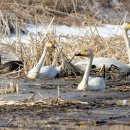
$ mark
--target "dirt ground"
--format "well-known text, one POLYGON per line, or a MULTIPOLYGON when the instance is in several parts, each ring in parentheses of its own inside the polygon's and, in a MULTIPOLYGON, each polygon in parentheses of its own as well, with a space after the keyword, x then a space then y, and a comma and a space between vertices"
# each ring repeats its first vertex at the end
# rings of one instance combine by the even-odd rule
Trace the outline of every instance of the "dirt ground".
POLYGON ((130 126, 130 85, 129 78, 127 78, 122 81, 106 81, 108 89, 103 91, 80 91, 76 90, 76 88, 81 79, 81 77, 58 78, 49 80, 50 79, 45 79, 29 80, 25 77, 3 76, 1 74, 0 79, 1 92, 0 99, 0 128, 6 130, 6 129, 11 130, 19 130, 23 128, 28 130, 29 129, 81 129, 96 130, 108 128, 110 130, 115 130, 120 128, 120 130, 126 130, 130 129, 129 124, 130 126), (15 87, 19 87, 17 91, 8 91, 15 87))
MULTIPOLYGON (((100 130, 108 129, 106 130, 129 130, 130 128, 130 77, 125 77, 119 80, 113 78, 112 80, 106 80, 107 89, 103 91, 79 91, 76 89, 81 80, 82 76, 77 76, 60 78, 50 79, 44 79, 30 80, 26 78, 23 74, 16 74, 10 75, 0 75, 0 130, 19 130, 23 129, 28 130, 32 130, 41 129, 39 130, 48 129, 65 129, 70 130, 74 129, 100 130)), ((4 56, 2 60, 6 61, 7 60, 4 56)), ((8 53, 7 51, 3 53, 4 54, 8 53)))

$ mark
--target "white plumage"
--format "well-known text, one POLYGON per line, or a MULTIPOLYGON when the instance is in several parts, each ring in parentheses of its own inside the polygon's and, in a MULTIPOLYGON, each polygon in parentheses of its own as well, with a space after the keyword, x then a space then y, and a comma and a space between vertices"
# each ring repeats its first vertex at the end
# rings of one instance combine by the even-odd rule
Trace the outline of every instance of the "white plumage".
MULTIPOLYGON (((93 55, 92 51, 89 50, 88 52, 83 52, 88 58, 88 62, 86 66, 86 71, 85 69, 84 75, 81 82, 80 83, 77 88, 79 90, 87 90, 85 89, 92 90, 102 90, 106 88, 105 82, 103 78, 98 77, 94 78, 93 77, 89 77, 90 73, 90 71, 93 59, 93 55)), ((77 56, 84 56, 80 53, 78 54, 75 55, 77 56)))
MULTIPOLYGON (((119 67, 121 72, 126 72, 130 71, 130 66, 129 65, 122 62, 116 59, 112 58, 99 57, 95 57, 93 60, 92 66, 93 64, 94 66, 95 64, 96 68, 102 68, 105 64, 105 67, 109 68, 111 65, 114 65, 118 67, 118 69, 119 67)), ((87 60, 85 61, 86 60, 82 60, 78 62, 74 64, 74 65, 80 69, 81 71, 85 71, 86 67, 86 66, 88 62, 87 60)))
POLYGON ((52 78, 56 77, 59 73, 59 69, 58 71, 55 67, 51 66, 45 66, 43 67, 42 67, 39 73, 39 76, 37 77, 42 78, 52 78))
MULTIPOLYGON (((128 64, 126 64, 118 60, 113 58, 99 57, 95 57, 93 60, 92 66, 93 65, 95 65, 97 69, 98 68, 102 68, 105 64, 105 67, 109 67, 108 68, 112 65, 114 65, 118 67, 119 69, 120 67, 120 71, 123 72, 129 72, 130 70, 130 65, 128 64)), ((130 28, 130 23, 124 23, 122 26, 122 31, 123 35, 126 45, 128 57, 129 62, 130 64, 130 44, 129 39, 127 33, 127 32, 130 28)), ((76 63, 73 64, 81 70, 81 71, 85 71, 86 70, 86 66, 88 62, 87 60, 83 60, 79 61, 76 63)))
POLYGON ((49 43, 51 42, 47 43, 45 44, 47 45, 45 45, 43 53, 39 61, 36 66, 29 71, 27 77, 31 79, 42 78, 53 78, 57 76, 60 72, 60 69, 58 69, 52 66, 44 66, 45 58, 47 50, 49 47, 54 47, 53 43, 49 43))
POLYGON ((99 77, 94 77, 96 78, 91 78, 88 83, 88 89, 91 90, 102 90, 106 88, 105 82, 103 78, 99 77))

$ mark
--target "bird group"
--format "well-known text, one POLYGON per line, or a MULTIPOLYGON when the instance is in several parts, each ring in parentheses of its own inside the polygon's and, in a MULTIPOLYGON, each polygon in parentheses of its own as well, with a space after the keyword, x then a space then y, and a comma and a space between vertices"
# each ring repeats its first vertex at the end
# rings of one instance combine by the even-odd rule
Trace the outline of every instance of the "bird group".
MULTIPOLYGON (((92 50, 88 50, 86 51, 82 51, 75 54, 75 56, 81 56, 88 57, 88 60, 85 60, 79 61, 76 63, 74 63, 74 66, 78 67, 80 70, 84 71, 84 74, 82 79, 80 83, 77 88, 79 90, 87 90, 85 89, 92 90, 101 90, 106 89, 106 85, 104 79, 100 77, 90 77, 90 74, 91 66, 95 64, 96 68, 100 68, 104 65, 107 67, 111 67, 109 66, 114 65, 118 67, 123 72, 129 72, 130 70, 130 65, 128 64, 126 64, 116 59, 103 57, 99 57, 93 58, 93 54, 92 50)), ((40 59, 36 65, 28 72, 27 76, 29 79, 44 78, 55 78, 61 71, 61 67, 48 66, 44 66, 46 57, 46 54, 49 48, 56 48, 54 43, 52 42, 47 42, 44 47, 44 49, 40 59)), ((9 61, 9 62, 2 64, 0 64, 0 74, 9 72, 23 68, 23 62, 21 61, 9 61)), ((130 28, 130 23, 125 23, 122 25, 122 29, 123 35, 126 45, 128 57, 129 63, 130 61, 130 44, 127 32, 130 28)))

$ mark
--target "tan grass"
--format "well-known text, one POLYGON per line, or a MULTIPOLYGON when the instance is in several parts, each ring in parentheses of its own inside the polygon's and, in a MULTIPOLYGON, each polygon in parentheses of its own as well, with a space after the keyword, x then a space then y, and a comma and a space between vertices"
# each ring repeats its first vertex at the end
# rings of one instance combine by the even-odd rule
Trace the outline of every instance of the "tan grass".
POLYGON ((78 4, 79 4, 80 0, 34 0, 26 0, 28 1, 22 0, 0 0, 0 25, 1 33, 10 34, 11 31, 15 29, 16 24, 16 18, 22 25, 22 22, 26 22, 26 23, 30 22, 39 23, 45 23, 51 20, 49 19, 53 16, 59 15, 60 17, 63 16, 68 16, 69 12, 70 13, 76 12, 78 4))
MULTIPOLYGON (((24 61, 24 71, 26 75, 28 71, 35 66, 40 58, 44 48, 44 44, 48 41, 50 40, 56 42, 58 47, 59 48, 63 47, 62 48, 58 53, 57 50, 50 50, 48 54, 47 53, 47 57, 45 65, 51 65, 56 66, 60 65, 65 61, 69 61, 77 51, 89 49, 92 49, 95 57, 101 56, 102 57, 109 57, 116 58, 126 63, 128 63, 128 61, 126 47, 125 43, 122 37, 116 36, 118 37, 102 38, 99 36, 94 35, 91 37, 70 37, 72 38, 66 37, 66 42, 61 42, 63 41, 58 40, 57 36, 54 35, 56 34, 47 34, 45 38, 41 41, 43 42, 37 42, 33 39, 32 39, 30 44, 29 45, 19 42, 21 43, 20 46, 17 47, 17 52, 16 49, 16 44, 1 45, 4 47, 0 48, 4 51, 5 50, 9 52, 15 56, 17 60, 18 59, 24 61)), ((86 58, 76 57, 73 59, 78 61, 79 60, 84 59, 86 58)), ((71 65, 67 65, 67 66, 71 68, 71 65)))
MULTIPOLYGON (((112 12, 105 14, 107 13, 100 12, 100 8, 98 9, 95 8, 95 3, 97 3, 104 7, 108 8, 107 5, 109 4, 108 2, 100 1, 82 0, 84 1, 78 0, 0 0, 0 24, 1 34, 10 34, 16 27, 16 20, 18 20, 21 26, 22 24, 23 26, 23 22, 28 23, 32 22, 37 24, 38 23, 46 23, 50 22, 50 19, 55 16, 54 24, 55 23, 59 24, 74 25, 79 26, 91 24, 100 23, 102 22, 107 23, 113 23, 115 20, 115 23, 119 23, 120 19, 125 15, 125 12, 122 16, 118 15, 119 17, 120 18, 114 17, 117 16, 116 13, 112 12), (111 16, 111 15, 115 15, 115 16, 111 16)), ((121 11, 117 13, 117 14, 122 12, 121 11)), ((121 7, 119 7, 123 9, 125 8, 121 7)))
POLYGON ((14 93, 18 93, 19 91, 19 84, 12 81, 11 81, 6 85, 8 86, 3 85, 5 86, 0 86, 1 87, 0 90, 0 94, 5 94, 14 93))
MULTIPOLYGON (((63 48, 64 48, 63 52, 67 55, 68 58, 71 58, 74 53, 74 52, 82 50, 91 49, 93 50, 95 56, 98 57, 96 56, 109 57, 113 57, 123 61, 128 62, 127 56, 125 43, 124 42, 122 38, 121 37, 109 38, 101 39, 100 37, 97 36, 85 38, 85 37, 81 39, 79 39, 77 38, 76 40, 69 44, 66 43, 62 44, 63 48)), ((76 59, 79 60, 79 58, 76 59)))

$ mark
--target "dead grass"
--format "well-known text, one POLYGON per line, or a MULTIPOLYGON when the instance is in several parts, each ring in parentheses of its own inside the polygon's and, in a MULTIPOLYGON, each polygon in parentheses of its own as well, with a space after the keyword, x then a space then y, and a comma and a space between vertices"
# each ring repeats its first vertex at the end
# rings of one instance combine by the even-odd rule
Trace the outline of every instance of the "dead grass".
POLYGON ((18 93, 19 91, 19 84, 16 82, 10 81, 7 85, 1 84, 0 89, 0 94, 3 94, 1 95, 5 94, 14 93, 18 93))
MULTIPOLYGON (((96 36, 92 37, 89 37, 85 38, 85 37, 81 39, 79 38, 78 40, 78 38, 74 41, 69 44, 65 43, 67 44, 62 44, 62 45, 64 49, 63 53, 67 54, 67 57, 70 58, 71 58, 73 54, 77 51, 91 49, 93 50, 95 57, 99 56, 104 57, 109 57, 118 58, 116 59, 121 60, 127 63, 128 63, 127 55, 126 50, 125 44, 122 38, 121 37, 109 38, 104 38, 106 39, 102 38, 102 40, 100 37, 96 36)), ((80 58, 76 59, 79 60, 79 59, 80 58)))
MULTIPOLYGON (((36 23, 45 23, 51 20, 49 19, 54 16, 62 17, 66 17, 68 16, 73 18, 74 20, 76 16, 75 14, 77 11, 77 6, 81 3, 80 0, 59 0, 35 0, 26 0, 28 1, 23 0, 19 1, 20 0, 0 0, 0 10, 1 8, 0 15, 0 29, 2 30, 1 33, 9 34, 13 32, 14 32, 16 25, 16 20, 19 21, 20 24, 22 24, 22 22, 29 23, 31 22, 36 23), (75 13, 71 16, 68 15, 72 13, 75 13)), ((67 20, 66 21, 67 23, 67 20)))
MULTIPOLYGON (((28 71, 36 65, 40 58, 44 48, 45 43, 49 41, 51 41, 56 42, 57 46, 60 46, 57 48, 62 48, 62 50, 54 50, 49 51, 45 65, 47 64, 52 65, 52 64, 58 66, 59 65, 61 65, 63 61, 68 61, 73 57, 74 53, 80 50, 92 49, 94 53, 95 56, 108 57, 112 57, 125 62, 125 63, 129 63, 128 62, 126 51, 126 46, 122 38, 120 37, 101 38, 98 34, 98 31, 96 36, 95 34, 94 36, 93 32, 91 37, 88 36, 84 37, 63 37, 61 36, 57 37, 54 32, 48 32, 48 29, 54 20, 54 18, 53 18, 48 26, 48 27, 45 33, 43 34, 38 33, 37 36, 41 38, 40 39, 39 41, 34 40, 30 33, 29 38, 31 39, 29 44, 22 43, 20 39, 20 34, 19 29, 20 31, 20 25, 18 21, 16 21, 17 28, 16 29, 16 35, 17 37, 16 42, 9 42, 7 45, 3 44, 0 49, 5 53, 5 49, 8 54, 16 59, 22 60, 24 63, 24 71, 26 75, 28 71), (64 43, 61 39, 64 38, 66 39, 64 43), (53 61, 56 56, 56 63, 54 64, 54 61, 53 61), (61 51, 60 53, 58 52, 61 51)), ((80 60, 79 56, 78 58, 75 58, 75 60, 80 60)))
MULTIPOLYGON (((30 44, 21 43, 19 40, 20 46, 17 46, 16 43, 14 43, 6 45, 2 45, 1 51, 2 50, 6 50, 9 54, 7 55, 11 54, 18 59, 24 61, 24 72, 26 75, 28 71, 36 65, 40 58, 44 48, 45 43, 50 40, 57 43, 57 49, 55 50, 50 50, 48 54, 47 53, 47 57, 45 65, 51 65, 53 64, 55 66, 61 65, 64 61, 69 61, 77 51, 90 49, 93 50, 95 58, 96 57, 100 56, 103 57, 110 57, 115 58, 122 61, 123 62, 128 63, 128 61, 126 47, 125 43, 122 37, 118 37, 102 38, 100 36, 96 36, 94 35, 91 37, 70 37, 72 38, 66 37, 66 41, 60 41, 61 37, 60 35, 60 38, 58 37, 54 34, 47 34, 45 38, 44 38, 42 42, 41 41, 37 42, 33 39, 32 39, 30 44)), ((86 58, 76 57, 73 59, 78 61, 79 60, 84 59, 86 58)), ((67 66, 71 68, 71 65, 69 65, 67 66)), ((43 36, 44 35, 41 35, 41 40, 43 36)))
MULTIPOLYGON (((102 1, 80 0, 0 0, 0 24, 1 34, 9 34, 15 31, 16 27, 17 21, 19 21, 20 25, 23 26, 23 22, 28 23, 32 22, 36 24, 39 23, 48 23, 52 17, 56 16, 55 17, 54 23, 58 24, 62 24, 80 26, 98 23, 104 22, 105 23, 119 23, 122 18, 126 13, 127 9, 122 6, 124 4, 120 2, 116 5, 111 1, 110 3, 102 0, 102 1), (106 10, 110 10, 109 12, 106 10)), ((129 10, 128 1, 124 2, 128 7, 129 10)))

